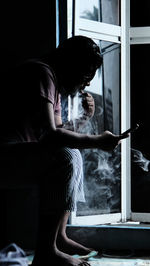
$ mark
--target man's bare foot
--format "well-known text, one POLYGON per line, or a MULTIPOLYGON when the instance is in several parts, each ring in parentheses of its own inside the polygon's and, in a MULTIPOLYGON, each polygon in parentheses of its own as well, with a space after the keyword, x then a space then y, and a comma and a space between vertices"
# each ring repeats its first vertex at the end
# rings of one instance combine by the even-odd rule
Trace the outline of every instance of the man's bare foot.
POLYGON ((67 237, 67 235, 58 234, 57 239, 57 245, 58 249, 62 251, 62 252, 66 252, 71 255, 77 254, 80 255, 86 255, 92 251, 93 250, 92 248, 88 248, 82 245, 67 237))
POLYGON ((56 249, 52 252, 54 253, 49 253, 48 255, 44 255, 44 253, 41 259, 40 255, 37 255, 36 258, 34 258, 32 265, 33 266, 41 266, 45 265, 50 266, 53 262, 53 266, 89 266, 91 265, 87 262, 79 259, 74 258, 71 256, 58 250, 59 249, 56 249))

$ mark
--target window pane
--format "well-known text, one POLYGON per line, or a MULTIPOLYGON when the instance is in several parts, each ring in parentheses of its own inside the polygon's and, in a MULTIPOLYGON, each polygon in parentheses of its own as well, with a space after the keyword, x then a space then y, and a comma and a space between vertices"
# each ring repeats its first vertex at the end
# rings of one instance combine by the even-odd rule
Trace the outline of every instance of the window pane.
POLYGON ((99 12, 100 14, 99 5, 99 0, 83 0, 85 1, 81 1, 79 2, 80 10, 80 17, 83 18, 96 21, 99 21, 99 12))
POLYGON ((131 26, 135 27, 137 26, 141 27, 139 26, 150 26, 150 1, 148 0, 139 1, 135 0, 131 0, 130 2, 131 8, 131 26))
MULTIPOLYGON (((120 152, 119 148, 113 152, 106 152, 96 149, 87 149, 81 151, 83 159, 84 167, 85 193, 86 203, 78 203, 77 216, 81 216, 102 214, 115 213, 120 212, 120 207, 121 203, 120 194, 121 181, 120 176, 120 152)), ((84 133, 97 134, 102 133, 106 129, 110 130, 115 133, 120 133, 120 60, 120 46, 109 42, 100 41, 99 43, 101 51, 103 54, 103 67, 98 71, 96 76, 93 80, 90 87, 87 87, 87 91, 91 93, 95 100, 96 106, 95 114, 83 131, 84 133)))
POLYGON ((72 15, 73 8, 73 4, 72 0, 67 0, 67 24, 68 22, 67 26, 68 32, 67 34, 68 38, 72 36, 72 27, 73 13, 72 15))
POLYGON ((146 45, 139 45, 131 46, 131 120, 132 124, 139 123, 140 127, 136 132, 132 134, 131 143, 131 163, 132 185, 132 212, 150 212, 149 196, 150 194, 150 132, 150 126, 149 117, 150 109, 149 111, 150 102, 150 95, 149 68, 147 64, 150 59, 150 44, 146 45))
POLYGON ((101 22, 117 25, 120 25, 120 0, 101 0, 101 22))
POLYGON ((106 0, 85 0, 79 2, 80 10, 80 17, 83 18, 95 21, 98 21, 111 24, 118 25, 119 25, 119 0, 112 0, 114 1, 106 0))

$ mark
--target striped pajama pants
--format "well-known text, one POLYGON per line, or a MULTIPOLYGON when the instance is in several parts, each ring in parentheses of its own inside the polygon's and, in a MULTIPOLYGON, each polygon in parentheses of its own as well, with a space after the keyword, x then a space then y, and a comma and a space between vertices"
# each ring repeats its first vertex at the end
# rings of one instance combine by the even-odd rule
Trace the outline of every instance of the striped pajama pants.
POLYGON ((75 149, 66 148, 62 148, 55 151, 46 159, 51 160, 50 164, 51 166, 45 174, 44 182, 42 186, 42 207, 46 212, 54 210, 59 209, 66 211, 75 211, 77 208, 77 201, 85 202, 84 190, 83 185, 83 164, 81 154, 79 150, 75 149))
POLYGON ((1 177, 1 185, 5 187, 15 187, 20 186, 25 187, 29 184, 34 185, 36 184, 39 192, 39 197, 41 209, 42 212, 49 212, 58 210, 65 211, 75 211, 77 207, 77 201, 85 202, 84 192, 83 185, 83 164, 81 155, 79 150, 75 149, 66 148, 61 148, 54 150, 49 151, 48 149, 44 149, 40 150, 36 144, 32 146, 28 145, 15 148, 15 149, 11 147, 7 149, 0 153, 0 163, 1 171, 3 174, 1 177))

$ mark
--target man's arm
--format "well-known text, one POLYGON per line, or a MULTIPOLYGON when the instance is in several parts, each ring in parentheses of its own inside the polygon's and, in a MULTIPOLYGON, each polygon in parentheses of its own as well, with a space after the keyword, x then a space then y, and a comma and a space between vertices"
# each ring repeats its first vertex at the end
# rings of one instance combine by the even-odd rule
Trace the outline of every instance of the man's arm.
POLYGON ((53 105, 49 102, 44 101, 44 105, 43 105, 45 117, 43 118, 46 123, 47 130, 46 134, 41 137, 40 141, 41 145, 53 147, 53 148, 66 146, 72 148, 84 148, 82 149, 91 148, 99 148, 105 150, 111 150, 115 148, 119 143, 120 140, 127 137, 128 136, 116 135, 112 134, 112 133, 107 131, 100 135, 92 135, 82 134, 70 131, 60 127, 61 128, 58 127, 61 122, 57 117, 57 119, 60 121, 56 121, 56 116, 55 118, 54 116, 53 105))

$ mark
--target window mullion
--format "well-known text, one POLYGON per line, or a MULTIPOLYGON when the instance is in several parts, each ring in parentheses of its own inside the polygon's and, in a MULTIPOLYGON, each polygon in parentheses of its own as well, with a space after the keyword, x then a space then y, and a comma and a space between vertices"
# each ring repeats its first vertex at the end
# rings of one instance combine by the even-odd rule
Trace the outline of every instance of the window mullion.
MULTIPOLYGON (((121 130, 122 132, 129 128, 130 126, 130 33, 130 0, 122 0, 121 11, 121 130)), ((122 173, 122 179, 121 183, 122 191, 121 196, 122 194, 122 221, 124 222, 130 219, 131 211, 131 177, 130 154, 130 138, 126 138, 128 139, 122 141, 122 147, 121 145, 122 151, 121 161, 122 173)))

